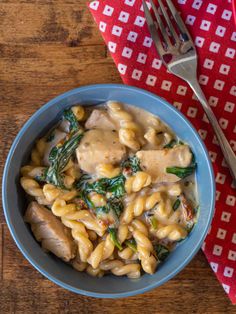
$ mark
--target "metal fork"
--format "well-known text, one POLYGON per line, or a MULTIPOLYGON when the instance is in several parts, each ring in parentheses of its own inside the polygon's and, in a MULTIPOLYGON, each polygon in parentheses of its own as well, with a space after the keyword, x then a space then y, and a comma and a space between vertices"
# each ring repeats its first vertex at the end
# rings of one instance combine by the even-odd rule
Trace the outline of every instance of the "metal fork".
POLYGON ((213 127, 216 134, 223 153, 231 172, 233 178, 236 180, 236 157, 217 120, 213 112, 206 99, 197 79, 197 53, 192 39, 185 25, 178 12, 174 6, 171 0, 166 0, 167 5, 172 16, 172 20, 168 15, 162 0, 157 0, 159 4, 161 15, 160 15, 156 6, 152 0, 149 1, 155 17, 154 20, 145 1, 143 0, 143 5, 146 18, 146 21, 157 51, 168 70, 172 73, 186 81, 192 89, 202 105, 209 120, 213 127), (169 35, 162 20, 162 16, 168 27, 169 35), (176 31, 172 22, 173 19, 175 21, 176 31), (159 32, 161 33, 162 39, 160 37, 159 32), (179 35, 177 34, 176 30, 178 31, 179 35))

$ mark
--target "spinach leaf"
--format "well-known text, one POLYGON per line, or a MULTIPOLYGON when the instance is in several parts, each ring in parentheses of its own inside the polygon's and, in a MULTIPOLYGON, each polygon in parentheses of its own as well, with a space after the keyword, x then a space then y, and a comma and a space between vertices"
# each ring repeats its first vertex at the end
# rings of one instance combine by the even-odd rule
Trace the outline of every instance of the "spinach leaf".
POLYGON ((190 175, 194 172, 196 168, 196 164, 191 165, 193 166, 185 167, 186 168, 180 167, 167 167, 166 170, 167 173, 170 173, 175 175, 182 179, 190 175))
POLYGON ((87 183, 91 178, 91 176, 87 174, 83 174, 76 182, 74 185, 76 186, 74 187, 80 190, 84 190, 85 187, 87 183))
POLYGON ((108 214, 110 210, 111 209, 107 206, 103 206, 99 207, 96 207, 95 211, 97 216, 99 216, 103 214, 108 214))
POLYGON ((125 244, 131 249, 135 252, 137 252, 137 244, 134 238, 132 238, 130 239, 125 241, 125 244))
POLYGON ((107 179, 107 192, 108 192, 112 193, 112 197, 116 197, 117 198, 122 197, 125 193, 125 188, 124 186, 125 182, 125 178, 122 174, 118 176, 110 179, 107 179))
POLYGON ((124 161, 122 162, 121 166, 123 169, 130 170, 132 174, 134 174, 139 171, 141 171, 140 162, 140 161, 137 156, 133 155, 135 156, 132 156, 128 158, 124 161))
POLYGON ((112 211, 114 219, 118 222, 118 220, 123 210, 124 206, 121 200, 117 198, 107 199, 107 205, 95 208, 96 215, 100 216, 104 214, 108 214, 111 210, 112 211))
POLYGON ((76 133, 62 145, 59 147, 54 147, 51 151, 49 156, 50 166, 47 171, 46 180, 47 182, 64 189, 65 188, 63 175, 61 173, 67 164, 70 158, 74 152, 78 145, 83 135, 82 133, 76 133))
POLYGON ((172 139, 169 143, 164 146, 163 148, 173 148, 177 143, 178 142, 174 139, 172 139))
POLYGON ((172 208, 175 212, 179 207, 181 202, 180 199, 177 198, 172 207, 172 208))
POLYGON ((54 140, 53 139, 55 138, 55 135, 54 130, 47 136, 46 141, 46 142, 50 142, 54 140))
POLYGON ((46 182, 48 168, 45 168, 41 173, 41 174, 36 176, 34 179, 38 182, 46 182))
POLYGON ((119 218, 122 212, 123 212, 124 206, 122 202, 119 198, 112 198, 107 201, 107 206, 109 210, 113 210, 116 216, 119 218))
POLYGON ((84 177, 87 175, 85 175, 80 178, 76 185, 76 188, 84 190, 87 194, 93 191, 99 194, 104 195, 108 192, 110 192, 112 198, 116 198, 121 197, 125 194, 125 189, 124 185, 125 181, 125 177, 122 175, 117 176, 113 178, 102 178, 93 182, 86 182, 91 178, 87 177, 84 177))
POLYGON ((78 194, 78 198, 79 196, 85 203, 88 207, 89 208, 95 208, 95 205, 94 204, 90 199, 87 194, 83 191, 82 191, 78 194))
POLYGON ((151 217, 150 220, 151 225, 154 230, 156 230, 158 225, 157 219, 155 217, 151 217))
POLYGON ((79 127, 79 123, 74 114, 72 110, 70 109, 66 109, 65 111, 64 109, 63 118, 66 119, 70 124, 70 132, 72 132, 73 133, 78 131, 80 126, 79 127))
POLYGON ((101 178, 103 179, 100 179, 90 183, 87 183, 84 188, 87 194, 88 193, 89 193, 93 191, 97 193, 102 195, 106 194, 107 182, 105 178, 101 178))
POLYGON ((159 260, 160 261, 162 262, 163 261, 167 258, 170 252, 168 248, 161 244, 156 244, 154 247, 156 255, 159 260))
POLYGON ((122 246, 120 242, 118 240, 117 236, 117 232, 115 228, 108 228, 108 231, 111 237, 111 239, 114 245, 120 250, 122 250, 122 246))

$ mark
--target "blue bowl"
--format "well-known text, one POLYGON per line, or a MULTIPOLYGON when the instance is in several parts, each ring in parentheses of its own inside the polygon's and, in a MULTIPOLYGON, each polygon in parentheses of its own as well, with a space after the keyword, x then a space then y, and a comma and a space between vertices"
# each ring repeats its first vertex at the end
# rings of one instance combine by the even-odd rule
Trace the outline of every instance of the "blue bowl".
POLYGON ((214 213, 215 191, 214 177, 211 163, 206 149, 196 130, 182 114, 164 100, 146 91, 132 87, 122 85, 105 84, 101 85, 95 85, 78 88, 61 95, 49 102, 37 111, 27 122, 17 136, 10 150, 6 163, 3 178, 3 203, 6 220, 12 235, 17 245, 23 254, 36 269, 53 282, 71 291, 88 296, 104 298, 114 298, 125 297, 145 292, 163 284, 180 272, 191 260, 200 248, 206 235, 214 213), (140 279, 132 280, 125 277, 116 277, 111 275, 100 278, 91 277, 85 273, 77 272, 69 265, 50 254, 46 254, 34 238, 29 228, 23 221, 23 215, 27 205, 25 195, 19 184, 19 175, 20 167, 26 163, 35 140, 46 132, 59 118, 64 108, 78 103, 93 104, 104 102, 111 99, 116 100, 140 107, 158 116, 169 125, 178 136, 189 144, 195 155, 198 166, 196 174, 198 187, 200 210, 198 222, 188 238, 184 241, 172 252, 168 258, 158 269, 154 275, 145 274, 140 279))

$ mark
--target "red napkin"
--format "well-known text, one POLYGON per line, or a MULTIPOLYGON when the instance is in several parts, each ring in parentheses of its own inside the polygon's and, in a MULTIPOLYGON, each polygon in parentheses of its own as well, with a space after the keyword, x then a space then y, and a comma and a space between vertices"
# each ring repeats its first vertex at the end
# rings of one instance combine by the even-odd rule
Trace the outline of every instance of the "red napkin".
MULTIPOLYGON (((105 0, 103 1, 94 1, 89 4, 90 10, 99 28, 118 69, 124 83, 145 89, 163 97, 184 113, 194 125, 207 146, 215 171, 217 189, 216 196, 216 210, 212 225, 202 248, 212 268, 232 302, 236 304, 236 190, 213 131, 201 106, 188 85, 182 80, 167 72, 160 59, 155 49, 146 24, 141 0, 105 0)), ((231 5, 231 0, 173 0, 188 28, 196 45, 199 58, 198 77, 203 90, 226 136, 229 140, 234 151, 236 151, 236 69, 235 63, 236 43, 236 31, 233 20, 231 5)))

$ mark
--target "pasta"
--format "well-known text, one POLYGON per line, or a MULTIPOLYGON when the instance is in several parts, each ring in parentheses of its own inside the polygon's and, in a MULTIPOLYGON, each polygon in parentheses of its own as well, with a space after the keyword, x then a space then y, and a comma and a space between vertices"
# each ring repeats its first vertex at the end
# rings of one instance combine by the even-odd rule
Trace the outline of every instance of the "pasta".
POLYGON ((46 143, 44 138, 42 138, 37 141, 34 149, 32 150, 31 155, 31 164, 35 166, 40 166, 42 164, 42 160, 46 147, 46 143))
POLYGON ((158 192, 156 192, 152 194, 148 196, 149 195, 141 195, 134 199, 134 201, 130 202, 126 207, 121 218, 121 222, 124 223, 130 223, 134 217, 140 216, 145 211, 147 211, 153 208, 161 199, 161 194, 158 192))
POLYGON ((144 135, 144 137, 148 142, 154 146, 159 146, 161 143, 161 137, 158 137, 158 133, 153 127, 149 127, 147 131, 144 135))
POLYGON ((23 175, 20 180, 20 184, 27 194, 35 198, 39 204, 44 205, 50 205, 50 203, 44 196, 43 191, 38 182, 35 180, 29 177, 24 177, 23 175))
MULTIPOLYGON (((62 217, 73 221, 81 221, 85 225, 87 229, 95 231, 99 236, 103 236, 104 233, 106 228, 95 219, 93 217, 89 211, 87 210, 78 210, 76 209, 76 205, 72 203, 70 204, 66 204, 65 200, 58 199, 53 203, 52 208, 52 212, 53 212, 55 216, 62 217)), ((73 231, 72 234, 73 236, 73 231)))
POLYGON ((110 101, 112 102, 108 102, 109 113, 114 120, 118 121, 120 127, 119 132, 119 138, 121 143, 133 150, 136 151, 140 148, 140 145, 137 139, 136 133, 138 129, 138 125, 135 123, 133 121, 132 115, 125 111, 120 103, 110 101))
POLYGON ((77 193, 77 191, 75 190, 67 191, 69 190, 62 190, 58 188, 51 184, 45 184, 43 187, 43 193, 45 197, 49 202, 53 202, 54 201, 58 198, 63 199, 61 200, 69 201, 76 197, 77 193))
POLYGON ((153 255, 152 256, 153 247, 151 242, 145 234, 138 230, 134 230, 133 235, 137 243, 137 249, 139 257, 140 261, 141 259, 141 264, 144 271, 150 274, 153 274, 155 270, 157 265, 157 261, 153 255))
POLYGON ((99 164, 96 168, 96 172, 99 177, 112 178, 118 176, 120 172, 120 167, 115 167, 111 164, 99 164))
POLYGON ((111 239, 110 235, 107 235, 105 240, 99 243, 87 260, 87 261, 94 269, 98 267, 101 261, 102 261, 110 257, 112 254, 114 250, 114 245, 111 239))
POLYGON ((187 232, 184 228, 177 224, 171 224, 173 225, 161 226, 159 227, 155 234, 157 234, 156 235, 158 239, 162 239, 166 238, 172 241, 178 241, 185 238, 187 236, 187 232))
POLYGON ((137 192, 141 190, 141 189, 150 185, 151 183, 151 176, 147 173, 142 171, 138 171, 135 175, 128 178, 127 179, 125 183, 125 188, 127 193, 129 194, 132 192, 137 192))
POLYGON ((85 111, 83 107, 79 105, 75 106, 74 105, 71 109, 75 116, 78 121, 82 121, 84 119, 85 115, 85 111))
POLYGON ((77 105, 65 110, 61 121, 43 137, 37 140, 31 152, 30 161, 20 169, 20 184, 28 196, 33 217, 26 211, 25 220, 29 223, 36 239, 48 239, 48 249, 71 265, 77 271, 99 278, 106 275, 125 276, 132 279, 139 278, 143 272, 153 275, 159 265, 175 247, 177 242, 186 238, 196 222, 197 195, 193 173, 195 166, 192 154, 187 144, 180 142, 171 130, 158 118, 143 110, 114 101, 110 101, 105 105, 99 106, 98 109, 77 105))

